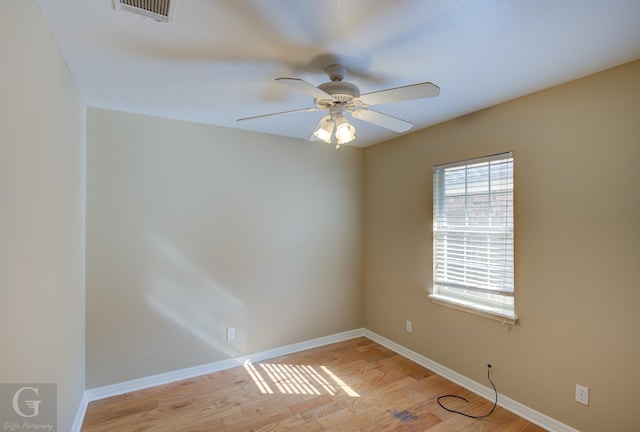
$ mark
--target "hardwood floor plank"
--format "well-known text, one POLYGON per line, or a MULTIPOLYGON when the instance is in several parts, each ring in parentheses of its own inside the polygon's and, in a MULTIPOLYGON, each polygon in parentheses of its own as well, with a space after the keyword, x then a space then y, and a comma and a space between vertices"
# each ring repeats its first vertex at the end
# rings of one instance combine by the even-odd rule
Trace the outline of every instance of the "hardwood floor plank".
POLYGON ((324 430, 317 422, 306 422, 301 415, 295 415, 286 419, 272 423, 271 423, 256 430, 256 432, 316 432, 324 430))
POLYGON ((541 428, 498 407, 488 419, 476 420, 446 411, 437 404, 436 397, 445 394, 456 394, 469 399, 468 404, 458 399, 446 399, 446 406, 472 413, 486 414, 493 406, 492 402, 479 397, 417 364, 366 338, 358 338, 244 366, 93 402, 88 406, 81 432, 250 432, 323 432, 327 431, 356 432, 418 431, 425 432, 543 432, 541 428))

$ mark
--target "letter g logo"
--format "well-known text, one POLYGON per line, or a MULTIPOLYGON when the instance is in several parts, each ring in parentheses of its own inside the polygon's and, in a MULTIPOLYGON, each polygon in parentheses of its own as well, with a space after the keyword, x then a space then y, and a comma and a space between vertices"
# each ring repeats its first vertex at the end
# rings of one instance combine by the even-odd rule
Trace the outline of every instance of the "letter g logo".
POLYGON ((13 401, 13 408, 15 412, 19 415, 23 417, 29 418, 37 416, 39 413, 39 406, 42 401, 40 400, 24 400, 26 406, 32 410, 32 414, 25 414, 20 408, 19 403, 19 399, 22 392, 26 390, 30 390, 34 392, 35 396, 39 396, 37 387, 22 387, 14 394, 13 401))

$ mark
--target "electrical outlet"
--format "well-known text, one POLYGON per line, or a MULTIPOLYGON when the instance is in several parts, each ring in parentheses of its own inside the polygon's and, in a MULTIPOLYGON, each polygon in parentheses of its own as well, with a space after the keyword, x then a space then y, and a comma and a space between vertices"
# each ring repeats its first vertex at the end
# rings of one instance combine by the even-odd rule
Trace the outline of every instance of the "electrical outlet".
POLYGON ((576 384, 575 399, 578 402, 584 405, 588 406, 589 402, 589 388, 578 384, 576 384))
POLYGON ((235 338, 235 328, 231 327, 229 328, 227 328, 227 340, 234 340, 235 338))
POLYGON ((409 320, 407 320, 406 323, 406 331, 408 332, 412 332, 412 322, 409 320))

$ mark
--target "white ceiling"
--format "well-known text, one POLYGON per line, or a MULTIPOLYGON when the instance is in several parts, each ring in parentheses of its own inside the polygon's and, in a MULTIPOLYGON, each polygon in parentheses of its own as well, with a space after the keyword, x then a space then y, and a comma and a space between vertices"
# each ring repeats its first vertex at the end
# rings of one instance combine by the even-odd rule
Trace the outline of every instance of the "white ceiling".
MULTIPOLYGON (((311 98, 273 81, 278 77, 299 77, 317 86, 329 79, 322 69, 337 59, 352 72, 344 79, 358 85, 362 93, 428 81, 441 87, 440 97, 375 106, 375 110, 412 122, 415 130, 640 58, 640 0, 250 0, 177 0, 174 23, 167 24, 114 10, 112 0, 38 0, 87 106, 97 107, 308 139, 323 112, 298 113, 238 123, 239 118, 314 106, 311 98)), ((353 146, 367 146, 398 136, 394 132, 354 119, 348 119, 358 130, 353 146)))

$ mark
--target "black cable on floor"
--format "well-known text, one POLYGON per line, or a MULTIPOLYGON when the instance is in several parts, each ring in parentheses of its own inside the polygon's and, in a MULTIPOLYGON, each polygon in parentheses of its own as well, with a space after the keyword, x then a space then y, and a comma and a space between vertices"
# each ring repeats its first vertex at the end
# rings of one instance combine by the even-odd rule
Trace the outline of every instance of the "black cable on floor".
POLYGON ((495 385, 492 380, 490 373, 492 365, 488 364, 487 374, 489 382, 490 382, 494 390, 495 394, 495 401, 493 406, 487 415, 483 415, 477 416, 465 413, 464 412, 447 408, 441 403, 441 399, 451 397, 461 399, 468 403, 469 402, 466 398, 456 395, 450 394, 439 396, 437 399, 438 404, 445 410, 450 412, 459 414, 471 418, 476 419, 480 419, 488 417, 492 414, 497 406, 498 397, 498 393, 495 385))

